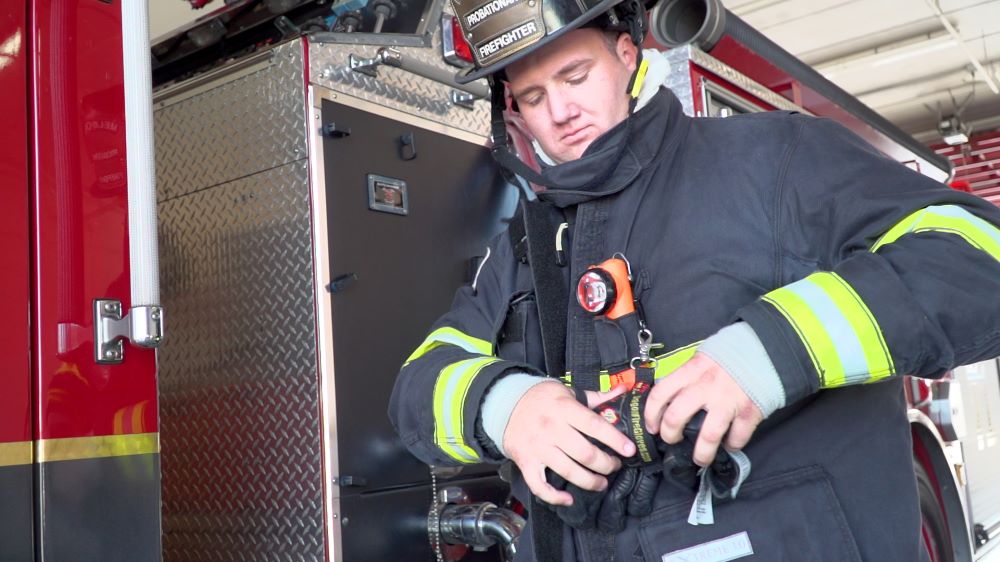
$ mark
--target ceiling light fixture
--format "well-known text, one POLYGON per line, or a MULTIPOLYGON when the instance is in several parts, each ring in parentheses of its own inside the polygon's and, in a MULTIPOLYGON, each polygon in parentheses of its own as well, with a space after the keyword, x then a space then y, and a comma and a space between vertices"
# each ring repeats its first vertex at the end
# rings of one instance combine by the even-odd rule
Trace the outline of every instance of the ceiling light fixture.
POLYGON ((953 115, 938 121, 938 131, 947 145, 954 146, 964 144, 969 141, 970 128, 962 121, 958 115, 953 115))
POLYGON ((902 48, 891 51, 880 53, 881 57, 874 57, 870 64, 873 67, 880 67, 890 65, 908 59, 953 47, 957 45, 951 36, 943 36, 936 40, 928 41, 906 48, 902 48))
POLYGON ((930 53, 958 46, 953 38, 948 32, 940 31, 935 33, 922 35, 882 45, 857 53, 815 65, 816 70, 828 78, 856 70, 882 67, 930 53))

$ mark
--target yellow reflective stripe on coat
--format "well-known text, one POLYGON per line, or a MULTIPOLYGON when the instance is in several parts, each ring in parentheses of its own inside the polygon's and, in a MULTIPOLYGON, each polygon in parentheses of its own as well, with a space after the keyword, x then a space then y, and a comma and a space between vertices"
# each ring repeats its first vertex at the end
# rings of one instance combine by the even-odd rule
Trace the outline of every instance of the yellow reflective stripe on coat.
POLYGON ((1000 230, 990 223, 955 205, 929 206, 912 214, 901 221, 880 238, 872 248, 873 252, 888 244, 893 243, 906 234, 932 231, 953 234, 959 236, 972 246, 983 251, 1000 261, 1000 230))
POLYGON ((761 298, 776 308, 786 319, 802 341, 820 378, 820 388, 827 388, 876 381, 894 374, 893 362, 880 328, 872 313, 850 285, 836 273, 817 272, 801 280, 771 292, 761 298))
MULTIPOLYGON (((655 357, 657 363, 654 373, 655 380, 658 380, 668 375, 692 358, 702 341, 698 341, 686 346, 676 349, 655 357)), ((607 371, 603 370, 599 374, 599 389, 603 392, 611 391, 611 377, 607 371)), ((560 378, 566 385, 572 385, 572 374, 568 371, 564 376, 560 378)))
POLYGON ((476 377, 483 368, 500 360, 493 357, 478 357, 453 363, 442 370, 436 381, 433 394, 433 411, 435 423, 434 442, 449 456, 462 463, 477 463, 480 459, 476 451, 466 444, 463 434, 464 426, 464 408, 468 391, 476 377))
POLYGON ((492 343, 472 336, 451 327, 444 327, 436 330, 427 336, 424 341, 405 361, 404 366, 409 363, 421 357, 432 350, 442 345, 448 344, 457 346, 468 352, 483 355, 492 355, 492 343))
MULTIPOLYGON (((771 292, 761 298, 771 304, 786 318, 805 346, 819 376, 821 389, 851 384, 875 382, 895 374, 895 368, 883 334, 871 311, 852 287, 836 273, 818 272, 804 279, 771 292)), ((1000 229, 988 222, 955 205, 928 206, 907 216, 881 236, 870 250, 874 252, 908 234, 924 232, 940 232, 959 236, 967 243, 1000 261, 1000 229)))
POLYGON ((669 375, 693 357, 702 342, 701 340, 685 346, 671 351, 665 354, 656 357, 657 365, 654 374, 655 381, 669 375))

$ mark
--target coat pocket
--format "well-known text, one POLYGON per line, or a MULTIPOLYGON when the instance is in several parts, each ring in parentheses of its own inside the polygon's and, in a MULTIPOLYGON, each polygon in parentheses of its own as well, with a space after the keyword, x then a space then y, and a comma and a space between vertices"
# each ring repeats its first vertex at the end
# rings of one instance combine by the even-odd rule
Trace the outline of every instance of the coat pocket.
POLYGON ((715 524, 694 526, 687 523, 690 501, 657 510, 642 521, 639 532, 643 559, 648 562, 678 562, 688 560, 703 562, 743 561, 778 562, 861 562, 859 551, 827 473, 820 466, 807 466, 746 483, 735 500, 724 502, 716 500, 714 507, 715 524))

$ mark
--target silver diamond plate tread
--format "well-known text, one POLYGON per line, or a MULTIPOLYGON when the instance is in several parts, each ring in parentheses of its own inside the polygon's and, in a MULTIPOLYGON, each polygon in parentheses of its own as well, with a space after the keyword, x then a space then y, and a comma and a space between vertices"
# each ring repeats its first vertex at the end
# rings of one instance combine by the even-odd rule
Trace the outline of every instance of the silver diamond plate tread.
MULTIPOLYGON (((383 66, 378 67, 378 77, 374 78, 350 69, 349 62, 350 53, 365 58, 372 58, 380 47, 375 46, 321 43, 309 43, 310 81, 326 88, 388 107, 419 116, 484 137, 488 136, 490 119, 489 101, 476 101, 472 110, 453 105, 450 100, 452 87, 421 77, 398 68, 383 66)), ((393 47, 399 50, 404 58, 415 60, 443 68, 451 72, 457 72, 457 68, 447 65, 442 59, 440 34, 435 32, 431 47, 393 47)))
POLYGON ((163 514, 163 554, 165 560, 285 560, 294 562, 324 559, 323 499, 307 161, 303 160, 159 203, 162 301, 170 316, 169 335, 159 353, 163 514))
POLYGON ((694 93, 690 65, 690 54, 688 47, 680 47, 664 52, 670 66, 668 75, 663 84, 672 91, 681 103, 684 113, 691 118, 695 116, 693 97, 694 93))
POLYGON ((172 104, 168 98, 154 110, 154 130, 156 145, 156 170, 159 199, 164 200, 297 160, 305 156, 307 149, 304 123, 305 101, 301 42, 296 41, 270 50, 271 65, 227 82, 222 77, 220 85, 172 104))

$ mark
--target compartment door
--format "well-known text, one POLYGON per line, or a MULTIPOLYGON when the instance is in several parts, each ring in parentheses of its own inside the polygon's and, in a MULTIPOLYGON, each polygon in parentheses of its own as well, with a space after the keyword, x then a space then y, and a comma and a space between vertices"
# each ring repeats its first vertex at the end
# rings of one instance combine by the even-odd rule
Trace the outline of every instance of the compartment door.
POLYGON ((404 123, 381 114, 323 100, 322 124, 335 123, 338 129, 351 131, 350 135, 323 139, 328 214, 330 279, 348 280, 332 295, 333 369, 335 380, 337 441, 340 475, 362 478, 363 486, 341 488, 341 495, 429 481, 428 468, 404 450, 387 418, 388 400, 400 365, 429 332, 430 325, 449 308, 457 287, 472 280, 476 256, 483 256, 489 238, 501 229, 501 215, 512 213, 517 193, 498 176, 485 146, 449 134, 445 127, 432 130, 404 123))

